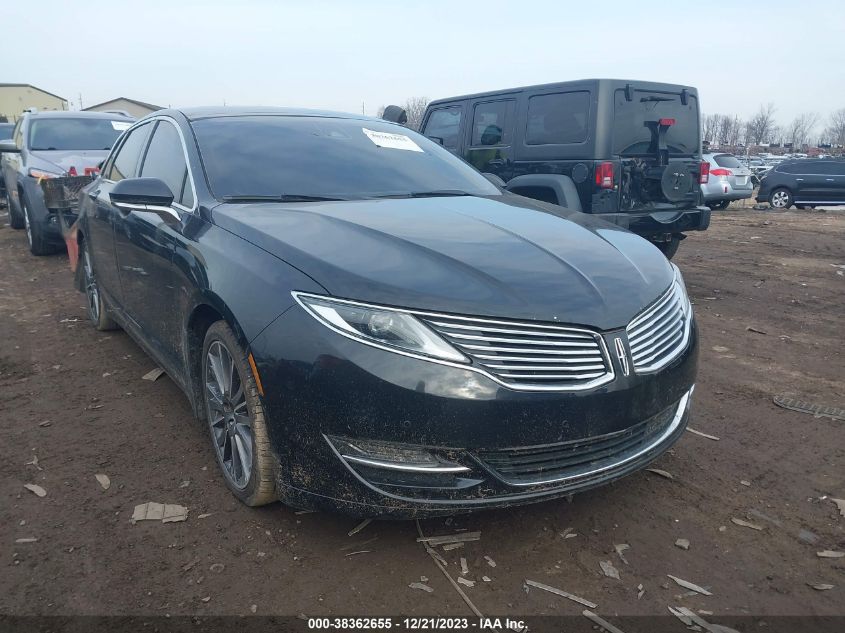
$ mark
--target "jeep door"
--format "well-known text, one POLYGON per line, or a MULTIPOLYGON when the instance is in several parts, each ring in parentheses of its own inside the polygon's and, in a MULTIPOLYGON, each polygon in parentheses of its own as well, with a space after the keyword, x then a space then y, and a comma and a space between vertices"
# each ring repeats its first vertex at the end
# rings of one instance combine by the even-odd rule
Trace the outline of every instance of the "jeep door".
POLYGON ((513 175, 513 132, 516 103, 515 97, 505 99, 489 100, 479 100, 470 104, 471 122, 467 137, 467 148, 464 153, 464 159, 480 171, 495 174, 507 182, 513 175))
POLYGON ((441 145, 454 154, 460 156, 462 149, 462 141, 464 129, 463 124, 465 118, 463 103, 445 104, 430 110, 421 128, 421 133, 441 145))

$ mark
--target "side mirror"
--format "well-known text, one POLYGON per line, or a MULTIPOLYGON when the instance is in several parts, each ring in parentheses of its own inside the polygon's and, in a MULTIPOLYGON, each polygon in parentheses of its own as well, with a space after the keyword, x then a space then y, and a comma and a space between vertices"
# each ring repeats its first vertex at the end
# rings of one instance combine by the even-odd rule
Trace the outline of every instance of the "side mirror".
POLYGON ((400 124, 405 124, 408 119, 406 111, 399 106, 394 105, 390 105, 385 108, 381 118, 384 120, 400 124))
POLYGON ((20 153, 20 150, 12 139, 8 139, 0 141, 0 153, 20 153))
POLYGON ((429 136, 425 137, 427 138, 442 146, 443 146, 444 142, 443 143, 443 138, 434 136, 429 136))
POLYGON ((171 207, 174 197, 166 183, 156 178, 131 178, 122 180, 115 184, 109 196, 112 203, 117 207, 127 213, 141 211, 151 212, 156 214, 169 224, 181 223, 181 216, 171 207))

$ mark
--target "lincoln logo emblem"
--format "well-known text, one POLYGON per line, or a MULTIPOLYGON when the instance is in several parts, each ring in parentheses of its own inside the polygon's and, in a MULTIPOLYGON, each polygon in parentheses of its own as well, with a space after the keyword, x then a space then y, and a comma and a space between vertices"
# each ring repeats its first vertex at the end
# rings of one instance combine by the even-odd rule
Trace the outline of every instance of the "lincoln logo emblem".
POLYGON ((618 358, 622 369, 623 375, 628 376, 630 371, 629 366, 628 357, 622 339, 617 337, 615 340, 615 347, 618 358))

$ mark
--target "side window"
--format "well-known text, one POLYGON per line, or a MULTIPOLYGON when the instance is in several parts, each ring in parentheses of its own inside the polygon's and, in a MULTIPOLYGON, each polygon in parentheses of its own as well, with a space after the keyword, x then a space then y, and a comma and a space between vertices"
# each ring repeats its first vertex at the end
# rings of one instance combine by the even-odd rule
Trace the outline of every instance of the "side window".
POLYGON ((587 137, 590 99, 588 91, 571 92, 533 96, 529 98, 526 132, 526 145, 583 143, 587 137))
POLYGON ((511 100, 477 103, 474 107, 471 146, 493 146, 503 144, 509 140, 508 125, 508 112, 514 102, 511 100))
POLYGON ((457 148, 460 130, 461 112, 460 107, 451 107, 442 109, 434 110, 430 115, 423 132, 424 136, 440 139, 444 147, 453 149, 457 148))
POLYGON ((175 126, 168 121, 160 121, 154 133, 144 160, 140 176, 158 178, 167 184, 174 196, 174 201, 188 207, 193 207, 193 198, 189 181, 186 186, 188 191, 188 200, 186 200, 183 191, 187 177, 187 166, 184 152, 180 137, 175 126))
POLYGON ((781 173, 793 174, 804 173, 801 165, 792 163, 778 165, 774 170, 781 173))
POLYGON ((106 165, 104 171, 104 177, 110 180, 117 181, 127 178, 133 178, 136 174, 140 158, 152 128, 152 124, 145 124, 130 131, 111 161, 111 165, 106 165))
POLYGON ((818 172, 824 175, 845 175, 845 163, 830 161, 820 161, 818 172))

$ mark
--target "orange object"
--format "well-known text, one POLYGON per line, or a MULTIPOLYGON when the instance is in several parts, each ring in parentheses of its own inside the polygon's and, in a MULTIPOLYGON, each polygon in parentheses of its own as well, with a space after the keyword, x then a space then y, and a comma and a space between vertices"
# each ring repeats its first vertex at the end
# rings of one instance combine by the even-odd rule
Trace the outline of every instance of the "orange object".
POLYGON ((262 384, 259 373, 252 354, 250 352, 248 355, 248 361, 256 383, 257 389, 259 393, 263 398, 264 392, 262 384))

